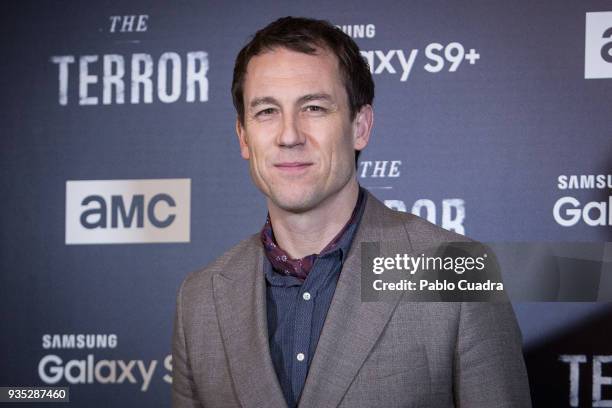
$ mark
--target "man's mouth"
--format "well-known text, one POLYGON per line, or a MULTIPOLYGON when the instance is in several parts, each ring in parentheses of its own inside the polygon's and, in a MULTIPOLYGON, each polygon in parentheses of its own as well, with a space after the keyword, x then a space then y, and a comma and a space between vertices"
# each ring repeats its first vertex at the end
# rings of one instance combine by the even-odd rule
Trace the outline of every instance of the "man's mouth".
POLYGON ((310 162, 282 162, 274 165, 274 166, 280 170, 287 171, 297 171, 305 169, 313 164, 310 162))

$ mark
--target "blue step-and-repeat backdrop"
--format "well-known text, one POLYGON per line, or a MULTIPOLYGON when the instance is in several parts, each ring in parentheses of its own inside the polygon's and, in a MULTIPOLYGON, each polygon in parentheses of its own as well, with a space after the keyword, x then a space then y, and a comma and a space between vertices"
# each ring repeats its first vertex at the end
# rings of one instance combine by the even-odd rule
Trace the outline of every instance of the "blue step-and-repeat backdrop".
MULTIPOLYGON (((246 162, 239 157, 230 87, 234 58, 252 33, 278 17, 292 15, 327 19, 355 39, 371 67, 376 84, 375 125, 371 142, 360 158, 358 181, 392 208, 417 214, 441 226, 483 241, 612 241, 612 3, 608 1, 361 1, 232 2, 196 1, 4 2, 2 6, 0 145, 0 271, 0 386, 70 386, 71 405, 87 407, 132 406, 169 406, 172 375, 171 336, 176 292, 181 280, 263 225, 266 212, 264 199, 251 183, 246 162)), ((513 303, 522 331, 534 407, 612 406, 612 307, 605 303, 518 303, 513 303)))

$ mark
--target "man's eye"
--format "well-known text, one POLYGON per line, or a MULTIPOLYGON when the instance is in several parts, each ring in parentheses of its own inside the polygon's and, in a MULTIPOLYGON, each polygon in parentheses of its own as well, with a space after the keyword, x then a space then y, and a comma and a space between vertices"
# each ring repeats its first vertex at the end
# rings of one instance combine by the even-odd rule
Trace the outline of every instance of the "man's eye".
POLYGON ((275 111, 275 109, 273 108, 267 108, 262 110, 258 112, 257 112, 256 116, 265 116, 273 114, 275 111))
POLYGON ((320 106, 314 105, 310 105, 305 108, 307 110, 305 111, 321 113, 328 111, 326 109, 320 106))

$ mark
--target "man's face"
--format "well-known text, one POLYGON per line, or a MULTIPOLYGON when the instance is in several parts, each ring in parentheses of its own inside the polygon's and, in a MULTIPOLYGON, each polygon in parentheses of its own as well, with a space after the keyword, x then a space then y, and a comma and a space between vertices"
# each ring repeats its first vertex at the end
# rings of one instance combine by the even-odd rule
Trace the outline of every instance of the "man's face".
POLYGON ((371 108, 367 106, 364 120, 363 108, 351 122, 347 96, 340 73, 336 56, 320 48, 314 56, 282 48, 277 48, 253 57, 248 64, 243 93, 245 114, 244 125, 237 121, 237 132, 239 137, 242 157, 249 160, 250 172, 255 183, 274 205, 284 210, 294 212, 304 212, 312 209, 344 189, 354 176, 354 151, 363 149, 367 143, 371 124, 371 108))

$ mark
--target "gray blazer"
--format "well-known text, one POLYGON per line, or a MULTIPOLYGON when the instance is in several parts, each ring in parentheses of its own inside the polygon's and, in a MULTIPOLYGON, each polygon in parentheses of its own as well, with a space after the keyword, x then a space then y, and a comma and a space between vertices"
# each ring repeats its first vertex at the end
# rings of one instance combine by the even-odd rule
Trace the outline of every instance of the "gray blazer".
MULTIPOLYGON (((361 302, 360 281, 360 242, 387 241, 403 241, 414 254, 437 243, 466 240, 415 216, 390 210, 369 193, 365 211, 339 279, 299 403, 302 408, 353 407, 531 407, 529 390, 521 346, 521 336, 510 304, 419 302, 374 302, 361 302)), ((188 275, 178 291, 172 350, 173 363, 172 407, 287 407, 270 357, 266 316, 266 290, 263 268, 264 253, 258 233, 238 244, 204 269, 188 275)))

